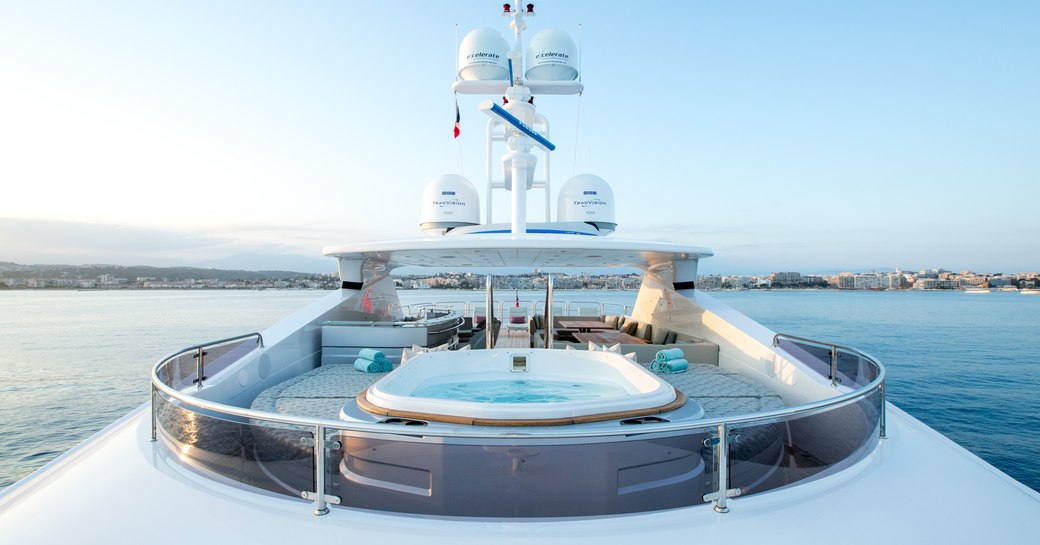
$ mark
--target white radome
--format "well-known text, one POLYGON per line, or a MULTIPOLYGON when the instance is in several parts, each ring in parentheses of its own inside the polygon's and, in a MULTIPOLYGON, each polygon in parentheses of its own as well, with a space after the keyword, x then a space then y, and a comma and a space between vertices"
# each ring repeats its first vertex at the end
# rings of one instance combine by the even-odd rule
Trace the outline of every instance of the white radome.
POLYGON ((426 234, 442 234, 448 229, 455 227, 480 224, 479 216, 480 200, 478 191, 472 183, 464 177, 456 174, 446 174, 436 178, 429 183, 423 192, 420 216, 420 227, 426 234))
POLYGON ((612 190, 607 182, 600 177, 590 174, 580 174, 569 179, 561 188, 558 199, 557 220, 563 222, 584 222, 593 224, 602 231, 612 231, 616 229, 615 212, 615 204, 612 190))
POLYGON ((508 71, 507 58, 508 44, 499 32, 490 28, 477 28, 466 34, 460 45, 458 59, 458 76, 464 80, 508 80, 508 71))
POLYGON ((559 29, 549 28, 538 32, 532 38, 528 46, 526 54, 526 69, 525 77, 531 80, 554 81, 569 81, 577 79, 579 73, 577 66, 578 52, 575 43, 567 33, 559 29))

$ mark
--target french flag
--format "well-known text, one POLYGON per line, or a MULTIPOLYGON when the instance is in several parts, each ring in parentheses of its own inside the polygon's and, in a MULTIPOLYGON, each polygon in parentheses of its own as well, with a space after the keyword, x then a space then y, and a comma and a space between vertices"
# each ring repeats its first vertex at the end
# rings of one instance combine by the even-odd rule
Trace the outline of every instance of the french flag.
POLYGON ((454 127, 454 138, 458 138, 460 134, 460 113, 458 104, 456 99, 456 117, 454 127))

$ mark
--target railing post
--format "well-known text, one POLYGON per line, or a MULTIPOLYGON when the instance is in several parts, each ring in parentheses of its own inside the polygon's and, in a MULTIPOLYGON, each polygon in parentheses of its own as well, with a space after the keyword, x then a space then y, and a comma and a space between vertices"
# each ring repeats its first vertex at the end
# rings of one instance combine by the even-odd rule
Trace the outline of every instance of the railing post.
POLYGON ((200 389, 203 387, 204 373, 204 358, 206 354, 204 347, 198 347, 196 351, 195 357, 197 361, 196 364, 196 377, 197 388, 200 389))
POLYGON ((329 513, 328 503, 340 504, 342 500, 338 496, 326 494, 326 464, 327 460, 326 449, 340 449, 342 444, 338 441, 326 442, 326 426, 319 424, 315 424, 313 442, 305 437, 301 438, 304 444, 312 445, 314 449, 313 459, 314 463, 314 478, 315 492, 302 491, 301 496, 314 502, 314 516, 321 516, 329 513))
POLYGON ((554 286, 552 274, 548 274, 546 278, 546 292, 545 313, 544 344, 546 349, 554 349, 554 336, 555 334, 553 325, 554 315, 552 307, 554 296, 554 286))
POLYGON ((157 438, 157 424, 156 401, 156 389, 154 384, 150 384, 151 396, 151 433, 150 442, 156 442, 157 438))
POLYGON ((714 502, 714 511, 721 513, 728 513, 727 501, 729 497, 735 497, 741 495, 742 489, 729 489, 729 443, 739 441, 740 435, 730 433, 729 424, 723 423, 716 426, 717 437, 709 437, 704 440, 705 446, 715 446, 715 460, 717 465, 716 476, 716 490, 702 496, 705 502, 714 502))
POLYGON ((883 439, 887 438, 886 429, 886 416, 885 383, 882 382, 879 387, 880 399, 880 438, 883 439))
POLYGON ((729 444, 728 429, 727 424, 723 423, 718 426, 717 465, 718 463, 717 480, 717 496, 715 499, 714 511, 721 513, 727 513, 729 510, 727 506, 729 480, 728 471, 729 444))
POLYGON ((316 488, 314 498, 315 508, 313 514, 316 516, 321 516, 329 513, 329 508, 326 501, 325 494, 325 428, 321 425, 317 425, 315 431, 314 445, 315 461, 315 484, 316 488))
POLYGON ((838 383, 837 368, 838 370, 838 356, 837 347, 831 344, 830 357, 831 360, 830 365, 831 385, 836 388, 838 383))
POLYGON ((486 275, 486 305, 485 330, 486 335, 485 340, 486 349, 494 349, 494 341, 493 320, 494 316, 493 285, 493 275, 486 275))

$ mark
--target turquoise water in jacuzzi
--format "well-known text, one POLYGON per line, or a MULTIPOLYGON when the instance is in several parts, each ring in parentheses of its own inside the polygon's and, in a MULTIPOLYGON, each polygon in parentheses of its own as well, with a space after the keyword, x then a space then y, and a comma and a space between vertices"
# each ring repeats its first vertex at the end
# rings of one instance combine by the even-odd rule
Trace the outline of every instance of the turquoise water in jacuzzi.
POLYGON ((617 385, 583 382, 540 380, 486 380, 484 381, 435 384, 419 388, 410 395, 417 397, 432 398, 483 403, 548 403, 583 400, 587 400, 626 395, 625 389, 617 385))

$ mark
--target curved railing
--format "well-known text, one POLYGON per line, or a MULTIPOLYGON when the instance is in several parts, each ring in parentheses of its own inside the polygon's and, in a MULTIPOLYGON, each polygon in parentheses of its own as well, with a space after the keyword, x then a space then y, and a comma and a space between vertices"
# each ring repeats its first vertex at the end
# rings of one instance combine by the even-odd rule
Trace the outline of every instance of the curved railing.
MULTIPOLYGON (((153 439, 160 435, 179 458, 231 481, 313 501, 315 514, 325 514, 330 503, 387 511, 454 516, 528 517, 579 516, 641 512, 714 502, 715 511, 726 512, 728 498, 765 492, 826 476, 865 458, 884 434, 884 365, 856 350, 873 379, 830 398, 802 405, 746 415, 674 423, 658 418, 630 419, 615 427, 556 427, 529 434, 512 428, 504 433, 473 427, 437 427, 402 418, 370 423, 296 417, 232 406, 189 395, 191 382, 169 370, 189 354, 258 334, 183 349, 157 362, 151 373, 153 439)), ((813 356, 787 352, 800 361, 813 356)))

